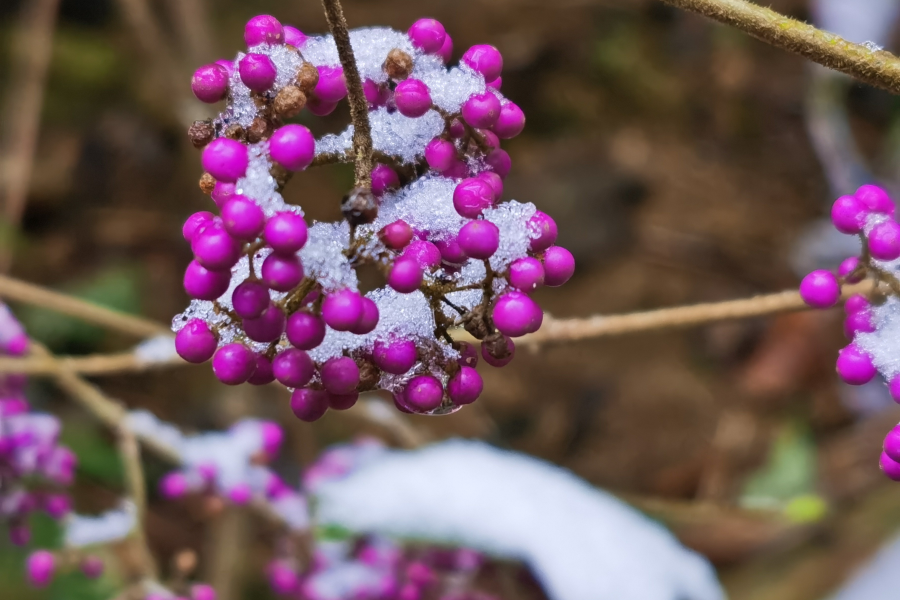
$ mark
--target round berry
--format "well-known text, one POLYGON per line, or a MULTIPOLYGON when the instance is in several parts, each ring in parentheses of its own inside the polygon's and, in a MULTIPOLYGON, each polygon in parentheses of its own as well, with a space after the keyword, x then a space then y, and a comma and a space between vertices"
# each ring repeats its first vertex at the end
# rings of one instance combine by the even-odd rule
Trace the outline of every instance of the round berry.
POLYGON ((853 294, 845 301, 844 309, 847 314, 852 314, 852 313, 867 309, 870 305, 868 299, 864 296, 860 294, 853 294))
POLYGON ((854 195, 858 199, 871 211, 888 215, 893 216, 895 211, 895 205, 886 191, 879 186, 868 184, 860 187, 854 195))
POLYGON ((410 242, 413 236, 413 231, 409 224, 402 220, 397 220, 385 226, 380 233, 380 237, 385 246, 391 249, 398 250, 405 248, 410 242))
POLYGON ((434 243, 441 253, 442 263, 445 267, 457 267, 462 265, 468 257, 459 244, 458 235, 444 240, 435 241, 434 243))
POLYGON ((498 77, 492 81, 486 82, 486 86, 490 88, 492 88, 496 90, 500 90, 502 86, 502 77, 498 77))
POLYGON ((232 182, 217 181, 211 193, 211 197, 217 207, 222 208, 236 193, 236 185, 232 182))
POLYGON ((299 419, 306 422, 312 422, 317 420, 323 416, 328 408, 328 395, 326 391, 302 388, 294 391, 291 396, 290 403, 290 407, 295 416, 299 419))
POLYGON ((889 479, 900 482, 900 462, 893 460, 887 453, 883 452, 880 456, 880 466, 882 470, 889 479))
POLYGON ((890 379, 888 386, 890 395, 895 402, 900 403, 900 376, 895 376, 890 379))
POLYGON ((327 294, 322 304, 322 317, 326 324, 338 331, 349 331, 356 326, 362 316, 363 306, 362 299, 359 293, 350 289, 345 289, 327 294))
POLYGON ((453 205, 458 214, 466 218, 473 219, 481 215, 484 209, 490 207, 493 203, 495 195, 494 188, 484 179, 476 177, 465 179, 458 184, 454 190, 453 197, 453 205))
POLYGON ((406 79, 398 84, 394 91, 394 101, 398 111, 406 117, 415 118, 421 117, 431 109, 432 101, 428 87, 424 82, 414 79, 406 79))
POLYGON ((211 301, 216 300, 226 292, 230 284, 231 275, 229 271, 210 271, 195 260, 190 262, 185 272, 183 283, 184 288, 188 295, 195 299, 211 301))
POLYGON ((188 483, 186 478, 181 472, 171 472, 162 477, 159 483, 159 491, 161 496, 168 500, 178 499, 184 496, 188 491, 188 483))
POLYGON ((359 399, 359 392, 354 391, 343 394, 337 394, 328 392, 327 397, 329 408, 336 410, 346 410, 353 407, 359 399))
POLYGON ((359 335, 364 335, 369 333, 374 330, 378 323, 379 319, 379 311, 375 302, 363 296, 362 301, 363 308, 361 317, 355 326, 350 329, 351 333, 359 335))
POLYGON ((876 374, 876 370, 871 357, 854 344, 850 344, 839 352, 836 367, 837 372, 843 381, 851 385, 862 385, 872 380, 876 374))
POLYGON ((201 67, 195 71, 191 83, 191 88, 195 96, 201 101, 205 103, 214 103, 220 101, 227 95, 228 89, 229 73, 225 68, 217 64, 210 64, 201 67))
POLYGON ((285 43, 298 49, 301 49, 307 40, 307 36, 297 28, 287 25, 283 26, 284 36, 284 41, 285 43))
POLYGON ((234 195, 222 208, 222 220, 225 230, 235 239, 247 241, 254 240, 261 232, 265 224, 265 216, 262 210, 253 200, 241 195, 234 195))
POLYGON ((537 252, 545 250, 553 245, 558 235, 558 229, 554 220, 548 215, 541 211, 535 211, 534 215, 528 220, 528 225, 531 235, 530 250, 537 252))
POLYGON ((264 228, 263 237, 265 241, 277 254, 293 254, 300 250, 306 243, 308 236, 308 229, 303 216, 293 212, 286 211, 277 213, 270 218, 264 228))
POLYGON ((276 341, 284 332, 286 324, 286 318, 281 308, 273 303, 258 317, 251 319, 244 319, 243 322, 244 331, 251 340, 263 343, 268 343, 276 341))
POLYGON ((502 56, 495 46, 487 45, 476 45, 469 48, 463 55, 461 62, 483 75, 485 81, 492 81, 496 79, 501 75, 503 64, 502 56))
POLYGON ((274 132, 269 141, 269 151, 273 160, 290 171, 299 171, 307 168, 312 162, 315 156, 315 138, 305 126, 296 124, 290 124, 281 127, 274 132))
POLYGON ((862 271, 854 275, 854 274, 859 268, 861 263, 858 257, 849 257, 840 263, 838 270, 838 276, 845 278, 846 281, 850 283, 859 283, 865 276, 865 272, 862 271))
POLYGON ((195 584, 191 586, 191 600, 216 600, 217 596, 213 587, 205 584, 195 584))
POLYGON ((28 558, 26 562, 26 570, 27 578, 30 584, 35 587, 40 588, 46 587, 52 580, 56 566, 55 557, 51 552, 44 550, 39 550, 32 553, 28 558))
POLYGON ((439 138, 435 138, 426 146, 424 155, 429 167, 437 171, 442 172, 449 170, 453 165, 456 159, 456 148, 452 142, 439 138))
POLYGON ((204 148, 201 159, 204 170, 208 172, 218 181, 233 183, 245 175, 249 160, 247 147, 240 142, 227 138, 220 137, 212 141, 204 148))
POLYGON ((502 198, 504 186, 503 185, 503 180, 495 173, 491 171, 484 171, 475 176, 480 179, 488 183, 492 188, 494 192, 494 204, 502 198))
POLYGON ((337 107, 338 102, 327 102, 315 96, 308 96, 306 106, 310 113, 316 116, 326 116, 332 113, 337 107))
POLYGON ((835 305, 840 297, 840 285, 835 276, 831 272, 824 270, 819 270, 809 273, 802 281, 800 287, 800 293, 801 297, 806 304, 814 308, 827 308, 835 305))
POLYGON ((500 239, 500 230, 494 223, 484 220, 475 220, 467 223, 460 229, 458 236, 458 242, 461 249, 467 256, 477 259, 488 259, 498 250, 500 239))
POLYGON ((232 294, 232 306, 235 312, 239 316, 243 319, 251 319, 259 317, 268 307, 271 299, 267 287, 258 282, 247 280, 236 286, 232 294))
POLYGON ((499 148, 495 148, 485 157, 485 161, 488 166, 503 179, 507 176, 511 168, 511 159, 506 151, 499 148))
POLYGON ((526 294, 516 291, 510 291, 501 296, 496 302, 492 312, 492 317, 495 325, 500 332, 511 337, 517 337, 537 331, 542 323, 543 313, 539 306, 526 294))
POLYGON ((544 273, 544 281, 547 286, 554 287, 560 286, 567 282, 573 275, 575 268, 575 261, 573 255, 567 250, 559 246, 552 246, 545 251, 543 259, 544 273))
POLYGON ((482 93, 473 95, 462 105, 462 115, 465 121, 471 126, 477 128, 490 128, 496 123, 500 115, 501 109, 500 102, 494 94, 488 91, 482 93))
POLYGON ((854 196, 845 195, 838 198, 834 203, 831 210, 831 219, 836 229, 841 232, 847 234, 855 234, 860 233, 865 225, 866 220, 869 210, 863 202, 854 196))
POLYGON ((509 281, 511 286, 526 293, 534 290, 543 285, 545 275, 543 266, 539 260, 531 257, 524 257, 511 262, 509 269, 509 281))
POLYGON ((884 452, 893 460, 900 461, 900 425, 893 428, 886 436, 883 445, 884 452))
POLYGON ((432 376, 428 375, 421 375, 413 378, 408 382, 404 390, 403 398, 407 406, 412 409, 421 412, 426 412, 438 408, 441 404, 443 396, 443 389, 439 380, 432 376))
POLYGON ((447 388, 448 396, 453 404, 458 406, 470 404, 476 400, 480 395, 483 389, 483 381, 481 377, 474 368, 466 366, 461 366, 459 371, 448 382, 447 388))
POLYGON ((189 320, 175 336, 175 346, 177 354, 188 362, 196 364, 205 362, 213 356, 217 347, 217 339, 204 321, 197 318, 189 320))
POLYGON ((452 57, 453 49, 453 42, 450 35, 447 34, 442 45, 440 49, 436 54, 441 57, 442 61, 446 64, 449 63, 452 57))
POLYGON ((868 248, 874 258, 885 261, 890 261, 900 257, 900 224, 893 221, 885 221, 872 228, 868 235, 868 248))
POLYGON ((503 367, 510 363, 513 359, 515 354, 515 345, 512 339, 504 337, 502 341, 505 341, 505 346, 501 343, 500 347, 503 351, 492 354, 490 344, 482 341, 481 348, 481 357, 490 365, 498 368, 503 367), (498 357, 493 355, 498 353, 498 357))
POLYGON ((104 562, 98 557, 93 555, 89 555, 82 560, 79 565, 79 570, 89 579, 97 579, 104 573, 104 562))
POLYGON ((253 374, 249 377, 247 382, 252 385, 259 386, 266 385, 275 381, 275 377, 273 371, 272 361, 264 354, 258 354, 256 357, 256 365, 253 374))
POLYGON ((276 379, 286 387, 299 388, 306 385, 312 379, 314 372, 314 365, 312 360, 305 351, 294 348, 290 348, 277 354, 272 362, 272 371, 276 379))
POLYGON ((213 374, 223 383, 229 385, 236 385, 246 382, 253 373, 256 366, 256 357, 254 353, 241 343, 230 343, 218 349, 213 357, 212 364, 213 374))
POLYGON ((371 175, 372 182, 371 185, 371 190, 374 195, 380 197, 390 189, 397 189, 400 185, 399 175, 389 166, 382 164, 377 164, 373 169, 371 175))
POLYGON ((272 290, 283 292, 290 291, 304 279, 304 270, 300 259, 295 255, 285 256, 272 253, 266 258, 261 266, 261 278, 263 283, 272 290))
POLYGON ((408 34, 413 46, 428 54, 438 53, 442 48, 446 38, 446 32, 444 27, 441 23, 434 19, 428 18, 424 18, 416 21, 410 28, 408 34))
POLYGON ((867 333, 875 331, 875 326, 871 315, 869 311, 859 311, 847 315, 844 322, 844 331, 847 338, 851 340, 860 332, 867 333))
POLYGON ((244 37, 246 43, 249 48, 263 43, 270 44, 280 44, 285 42, 284 30, 280 22, 274 17, 267 15, 259 15, 250 19, 245 26, 244 37))
POLYGON ((501 106, 498 118, 492 127, 495 134, 502 139, 510 139, 519 135, 524 128, 525 124, 525 116, 523 112, 517 105, 512 102, 508 102, 501 106))
POLYGON ((414 259, 406 257, 400 257, 395 260, 387 277, 387 284, 396 291, 404 294, 413 292, 419 289, 423 280, 424 272, 422 268, 414 259))
POLYGON ((222 225, 211 224, 195 235, 191 242, 191 247, 197 261, 207 269, 215 271, 223 271, 228 270, 236 264, 241 254, 241 245, 239 241, 230 236, 222 225))
POLYGON ((376 366, 388 373, 398 375, 406 373, 412 368, 417 361, 417 349, 415 343, 409 340, 395 340, 388 342, 377 340, 374 345, 372 359, 376 366))
POLYGON ((317 69, 319 73, 319 77, 313 92, 316 98, 328 104, 337 103, 347 95, 347 88, 343 68, 339 66, 338 67, 320 66, 317 69))
POLYGON ((241 81, 250 89, 256 92, 263 92, 269 89, 274 84, 277 74, 277 70, 273 62, 267 55, 254 53, 248 53, 239 62, 238 68, 241 81))
POLYGON ((308 312, 298 311, 293 314, 288 318, 286 328, 286 336, 289 342, 295 347, 302 350, 311 350, 319 346, 324 339, 326 332, 324 321, 319 317, 308 312))
POLYGON ((321 367, 321 376, 322 384, 327 391, 333 394, 347 394, 355 390, 360 381, 360 372, 356 363, 352 358, 346 357, 336 357, 327 360, 321 367))
POLYGON ((423 240, 414 240, 405 249, 401 257, 404 258, 410 258, 414 260, 424 269, 429 270, 438 267, 441 263, 442 257, 439 249, 433 243, 423 240))
POLYGON ((183 226, 182 231, 183 236, 186 241, 191 242, 194 237, 207 226, 214 221, 215 217, 212 213, 206 211, 202 211, 193 214, 186 220, 183 226))

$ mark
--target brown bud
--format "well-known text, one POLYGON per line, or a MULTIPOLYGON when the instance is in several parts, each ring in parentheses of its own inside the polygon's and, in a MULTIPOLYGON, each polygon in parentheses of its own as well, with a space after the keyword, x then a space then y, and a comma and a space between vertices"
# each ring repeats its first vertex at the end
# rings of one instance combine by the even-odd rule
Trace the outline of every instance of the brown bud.
POLYGON ((308 94, 315 88, 319 78, 319 73, 315 66, 308 62, 304 62, 301 66, 296 77, 296 82, 301 91, 308 94))
POLYGON ((228 138, 240 141, 244 137, 245 133, 244 129, 240 125, 236 124, 232 124, 227 128, 225 129, 224 136, 228 138))
POLYGON ((251 124, 247 130, 247 141, 251 143, 256 143, 268 137, 271 133, 270 125, 268 121, 260 117, 255 117, 251 124))
POLYGON ((400 80, 404 80, 408 78, 413 68, 413 60, 411 56, 401 50, 394 48, 388 54, 386 59, 383 64, 383 69, 391 79, 400 80))
POLYGON ((366 360, 359 360, 358 363, 360 374, 360 382, 357 389, 361 392, 370 391, 375 389, 382 373, 374 364, 366 360))
POLYGON ((356 187, 343 199, 341 208, 344 216, 350 225, 360 225, 370 223, 374 221, 378 214, 378 206, 374 196, 369 188, 356 187))
POLYGON ((508 342, 506 336, 499 332, 495 332, 484 338, 484 342, 489 355, 499 360, 509 357, 511 353, 508 346, 508 342))
POLYGON ((299 87, 291 85, 283 88, 276 96, 274 100, 274 110, 279 117, 290 118, 296 116, 304 107, 306 103, 306 95, 299 87))
POLYGON ((173 559, 173 566, 176 571, 184 575, 189 575, 197 568, 198 558, 196 552, 190 549, 185 549, 178 552, 173 559))
POLYGON ((208 173, 204 172, 201 176, 199 182, 199 186, 202 192, 207 195, 211 194, 216 184, 216 181, 214 177, 208 173))
POLYGON ((207 120, 197 120, 189 127, 188 134, 192 144, 196 148, 201 148, 205 146, 215 138, 215 130, 211 122, 207 120))

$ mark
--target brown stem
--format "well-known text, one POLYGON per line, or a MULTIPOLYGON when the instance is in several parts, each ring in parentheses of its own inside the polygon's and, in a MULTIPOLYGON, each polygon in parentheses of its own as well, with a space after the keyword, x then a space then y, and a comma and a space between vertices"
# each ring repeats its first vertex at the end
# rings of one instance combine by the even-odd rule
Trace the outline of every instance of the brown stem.
POLYGON ((799 55, 831 69, 842 72, 871 85, 900 95, 900 59, 886 51, 875 51, 865 46, 849 42, 836 35, 784 16, 770 9, 742 0, 661 0, 669 5, 700 14, 711 19, 737 28, 766 43, 799 55))
POLYGON ((339 0, 322 0, 327 22, 334 38, 347 85, 352 122, 354 126, 353 147, 355 159, 355 187, 371 188, 371 173, 373 166, 373 145, 371 135, 371 128, 368 115, 368 105, 363 91, 362 82, 351 46, 349 32, 339 0))

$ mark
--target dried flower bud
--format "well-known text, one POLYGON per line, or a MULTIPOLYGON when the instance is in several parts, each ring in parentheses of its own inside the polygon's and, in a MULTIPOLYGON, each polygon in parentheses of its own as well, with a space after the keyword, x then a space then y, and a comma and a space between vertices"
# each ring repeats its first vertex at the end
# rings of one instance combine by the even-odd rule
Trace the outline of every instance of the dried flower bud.
POLYGON ((207 145, 215 136, 215 130, 210 120, 197 120, 189 127, 188 134, 192 144, 196 148, 201 148, 207 145))
POLYGON ((395 48, 389 52, 383 66, 383 68, 390 78, 397 80, 404 80, 408 78, 413 69, 413 60, 411 56, 401 50, 395 48))
POLYGON ((361 225, 373 222, 376 218, 378 213, 378 207, 374 196, 369 188, 356 187, 342 200, 342 213, 350 225, 361 225))
POLYGON ((247 131, 247 141, 250 143, 256 143, 270 136, 272 132, 269 121, 261 117, 255 117, 247 131))
POLYGON ((382 372, 371 362, 366 360, 359 360, 358 364, 360 372, 360 381, 357 389, 362 392, 369 391, 376 389, 379 380, 382 372))
POLYGON ((306 96, 302 90, 296 86, 286 86, 277 94, 274 100, 274 109, 277 115, 284 118, 290 118, 295 116, 303 109, 306 104, 306 96))
POLYGON ((319 78, 319 72, 315 66, 308 62, 304 62, 298 72, 296 79, 297 86, 306 94, 308 94, 315 88, 319 78))
POLYGON ((511 353, 508 346, 506 336, 499 332, 494 332, 483 339, 489 355, 499 360, 509 357, 511 353))
POLYGON ((211 174, 204 172, 201 176, 199 182, 199 186, 202 192, 207 195, 211 194, 216 184, 216 180, 211 174))
POLYGON ((241 141, 245 134, 244 128, 237 124, 233 124, 224 130, 224 137, 231 139, 241 141))

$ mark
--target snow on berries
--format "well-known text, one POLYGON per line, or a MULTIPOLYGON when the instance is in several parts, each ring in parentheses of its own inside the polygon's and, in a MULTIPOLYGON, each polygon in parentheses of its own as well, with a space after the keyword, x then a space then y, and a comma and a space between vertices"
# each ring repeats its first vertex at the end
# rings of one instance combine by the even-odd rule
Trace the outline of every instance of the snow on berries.
POLYGON ((286 122, 306 108, 314 115, 329 115, 349 92, 333 36, 309 36, 264 14, 250 20, 245 29, 246 53, 199 68, 192 79, 193 93, 203 102, 227 101, 220 115, 190 127, 191 142, 202 151, 202 187, 219 210, 199 212, 187 218, 182 231, 195 256, 185 271, 184 286, 193 301, 173 322, 178 354, 191 363, 211 362, 216 378, 227 384, 279 382, 292 390, 291 408, 299 419, 313 421, 330 409, 351 408, 360 392, 382 389, 391 392, 400 411, 443 415, 477 399, 484 385, 476 369, 480 354, 490 366, 505 366, 515 354, 514 338, 538 331, 544 314, 529 294, 539 287, 563 285, 574 273, 574 257, 555 243, 558 229, 552 218, 529 203, 502 200, 504 180, 512 164, 500 141, 517 136, 526 124, 523 111, 500 93, 503 58, 493 45, 468 48, 458 66, 447 66, 454 45, 441 23, 421 18, 405 33, 377 27, 352 30, 350 40, 363 85, 376 160, 369 187, 353 188, 342 201, 343 221, 307 223, 302 207, 286 204, 280 193, 293 174, 315 165, 354 161, 354 127, 316 139, 305 126, 286 122), (372 264, 382 273, 384 285, 364 295, 358 289, 357 269, 372 264), (449 331, 462 326, 482 343, 480 350, 452 338, 449 331))
MULTIPOLYGON (((863 185, 854 194, 840 197, 833 204, 831 218, 836 229, 844 234, 859 236, 862 250, 860 256, 847 258, 839 266, 836 274, 826 270, 818 270, 808 274, 801 282, 800 293, 805 303, 814 308, 826 308, 836 305, 841 297, 841 283, 857 283, 869 276, 876 285, 868 296, 856 294, 846 299, 844 329, 850 344, 839 351, 836 366, 839 377, 849 385, 864 385, 880 374, 888 384, 889 391, 894 400, 900 403, 900 347, 896 344, 900 336, 900 226, 895 219, 895 204, 885 190, 875 185, 863 185)), ((900 481, 900 424, 886 436, 880 462, 882 470, 891 480, 900 481)))

